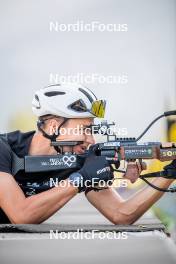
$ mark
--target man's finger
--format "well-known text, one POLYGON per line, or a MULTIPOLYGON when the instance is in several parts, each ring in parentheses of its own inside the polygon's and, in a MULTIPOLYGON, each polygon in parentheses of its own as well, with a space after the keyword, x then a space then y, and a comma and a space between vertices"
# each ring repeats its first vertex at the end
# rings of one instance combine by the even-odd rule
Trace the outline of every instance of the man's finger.
POLYGON ((140 174, 142 170, 146 170, 147 168, 147 164, 140 159, 138 159, 140 160, 136 162, 138 168, 139 174, 140 174))

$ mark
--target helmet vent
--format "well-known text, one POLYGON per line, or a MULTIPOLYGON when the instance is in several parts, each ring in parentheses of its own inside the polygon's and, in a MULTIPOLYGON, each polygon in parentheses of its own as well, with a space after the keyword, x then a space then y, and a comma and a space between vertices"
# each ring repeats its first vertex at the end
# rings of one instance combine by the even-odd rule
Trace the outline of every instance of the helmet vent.
POLYGON ((91 103, 94 101, 90 94, 88 92, 81 88, 79 88, 79 91, 83 93, 88 99, 91 103))
POLYGON ((35 94, 35 97, 33 98, 35 98, 32 103, 33 107, 37 108, 35 109, 40 109, 41 107, 39 98, 37 94, 35 94))
POLYGON ((35 98, 39 103, 39 99, 38 95, 35 94, 35 98))
POLYGON ((45 96, 51 97, 59 95, 64 95, 65 93, 66 92, 52 91, 51 92, 47 92, 46 91, 45 96))
POLYGON ((82 100, 80 100, 82 99, 78 100, 70 105, 69 108, 71 108, 71 109, 76 111, 77 112, 86 112, 87 110, 86 106, 82 100))

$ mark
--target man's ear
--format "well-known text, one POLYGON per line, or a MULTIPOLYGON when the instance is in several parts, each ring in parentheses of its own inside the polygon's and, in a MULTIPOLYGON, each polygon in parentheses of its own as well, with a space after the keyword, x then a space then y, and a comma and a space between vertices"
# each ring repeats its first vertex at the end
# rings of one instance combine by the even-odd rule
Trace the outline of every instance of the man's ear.
POLYGON ((47 129, 50 135, 56 134, 57 136, 59 125, 58 121, 54 119, 53 119, 49 120, 49 121, 47 125, 47 129))

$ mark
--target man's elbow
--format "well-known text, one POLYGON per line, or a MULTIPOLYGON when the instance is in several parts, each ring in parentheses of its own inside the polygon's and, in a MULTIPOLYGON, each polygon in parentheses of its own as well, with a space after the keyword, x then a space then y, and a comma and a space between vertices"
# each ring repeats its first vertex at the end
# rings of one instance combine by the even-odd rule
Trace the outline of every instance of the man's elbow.
POLYGON ((112 220, 111 220, 113 224, 118 225, 130 225, 134 223, 137 219, 136 220, 136 215, 132 213, 128 213, 117 211, 113 216, 112 220))
POLYGON ((13 218, 9 221, 11 221, 11 224, 29 224, 29 223, 20 218, 16 217, 18 218, 13 218))
POLYGON ((134 223, 135 221, 129 217, 118 216, 114 216, 116 217, 113 217, 112 222, 113 224, 118 225, 130 225, 134 223))
POLYGON ((11 224, 31 224, 31 222, 27 219, 29 218, 22 216, 24 215, 15 215, 10 218, 11 224))
POLYGON ((40 221, 40 219, 37 220, 33 218, 31 214, 27 215, 29 214, 22 212, 20 212, 16 214, 11 217, 10 220, 12 224, 39 224, 43 221, 40 221))

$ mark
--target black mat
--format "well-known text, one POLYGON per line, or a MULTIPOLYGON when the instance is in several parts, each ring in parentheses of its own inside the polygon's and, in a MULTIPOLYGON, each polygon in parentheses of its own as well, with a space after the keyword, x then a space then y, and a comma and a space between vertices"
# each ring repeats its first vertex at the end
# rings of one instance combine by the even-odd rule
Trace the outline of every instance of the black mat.
POLYGON ((102 231, 106 232, 104 231, 127 232, 142 232, 158 230, 159 231, 165 231, 165 227, 163 224, 159 223, 151 223, 151 220, 149 224, 145 223, 136 224, 132 225, 97 225, 92 224, 88 225, 78 224, 71 225, 65 224, 49 224, 31 225, 33 224, 25 225, 21 225, 1 224, 0 227, 0 233, 49 233, 51 230, 60 232, 64 231, 65 232, 74 232, 79 230, 82 232, 84 232, 93 230, 102 231))

